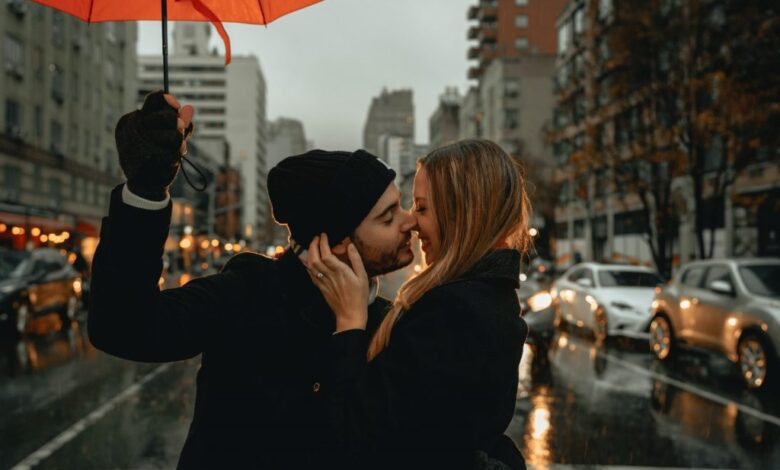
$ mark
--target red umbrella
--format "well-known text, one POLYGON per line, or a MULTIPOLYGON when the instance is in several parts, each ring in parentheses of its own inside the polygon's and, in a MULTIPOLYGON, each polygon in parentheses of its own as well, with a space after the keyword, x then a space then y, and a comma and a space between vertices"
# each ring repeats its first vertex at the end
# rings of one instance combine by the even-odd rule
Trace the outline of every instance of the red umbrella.
POLYGON ((200 21, 209 21, 213 24, 225 43, 226 53, 226 65, 230 63, 231 51, 229 38, 221 23, 228 22, 251 24, 267 24, 282 16, 311 5, 322 0, 144 0, 33 0, 38 3, 61 11, 87 22, 150 20, 162 20, 162 32, 164 76, 164 91, 168 93, 167 28, 167 20, 200 21))

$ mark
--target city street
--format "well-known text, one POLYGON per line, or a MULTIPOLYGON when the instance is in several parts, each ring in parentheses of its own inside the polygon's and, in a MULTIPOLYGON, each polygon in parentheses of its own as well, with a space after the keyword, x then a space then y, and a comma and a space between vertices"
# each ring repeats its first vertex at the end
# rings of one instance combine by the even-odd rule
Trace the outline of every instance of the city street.
MULTIPOLYGON (((547 363, 533 359, 533 350, 527 346, 521 367, 516 414, 507 431, 523 451, 530 468, 545 468, 552 465, 608 465, 716 468, 774 468, 780 460, 780 406, 763 395, 744 391, 738 377, 725 361, 702 355, 684 355, 673 367, 656 364, 640 343, 619 340, 600 349, 583 336, 566 332, 554 336, 547 363)), ((56 331, 29 341, 1 341, 0 377, 0 468, 85 469, 173 469, 189 425, 195 395, 194 382, 199 360, 165 365, 131 363, 108 356, 91 347, 82 326, 74 325, 68 332, 56 331)))

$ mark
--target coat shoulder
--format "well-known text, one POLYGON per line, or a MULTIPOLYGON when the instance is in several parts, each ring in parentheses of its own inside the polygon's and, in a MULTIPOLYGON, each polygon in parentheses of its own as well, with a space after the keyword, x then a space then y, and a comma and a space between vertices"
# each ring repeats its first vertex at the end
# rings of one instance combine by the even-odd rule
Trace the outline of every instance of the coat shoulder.
POLYGON ((239 271, 243 272, 250 271, 260 271, 267 272, 273 269, 274 260, 273 259, 259 253, 253 252, 242 252, 230 258, 226 264, 222 267, 222 272, 235 271, 239 271))

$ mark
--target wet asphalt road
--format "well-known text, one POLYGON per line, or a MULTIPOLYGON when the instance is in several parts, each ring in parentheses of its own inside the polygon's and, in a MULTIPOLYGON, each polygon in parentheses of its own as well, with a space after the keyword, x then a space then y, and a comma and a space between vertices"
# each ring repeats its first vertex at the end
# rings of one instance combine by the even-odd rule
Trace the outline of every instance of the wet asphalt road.
MULTIPOLYGON (((719 468, 780 468, 780 403, 777 392, 760 394, 745 392, 727 361, 693 353, 668 366, 655 363, 640 342, 616 341, 598 349, 584 335, 561 332, 553 339, 546 362, 528 346, 521 369, 516 414, 507 431, 524 453, 530 467, 543 468, 557 464, 580 466, 602 465, 719 468)), ((68 331, 51 331, 28 341, 0 340, 0 469, 13 468, 69 469, 174 469, 188 427, 194 400, 194 382, 198 359, 169 365, 131 363, 108 356, 92 348, 83 329, 76 323, 68 331)))

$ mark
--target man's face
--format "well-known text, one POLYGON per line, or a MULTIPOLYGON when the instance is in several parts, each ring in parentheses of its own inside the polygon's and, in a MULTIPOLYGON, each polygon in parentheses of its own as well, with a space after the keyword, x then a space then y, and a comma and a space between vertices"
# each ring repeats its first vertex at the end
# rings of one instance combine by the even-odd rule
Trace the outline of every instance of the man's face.
POLYGON ((415 218, 409 213, 403 210, 400 205, 400 193, 395 184, 391 183, 367 216, 355 230, 352 239, 362 258, 368 276, 375 276, 385 274, 407 266, 414 260, 414 255, 411 249, 411 232, 416 224, 415 218))

